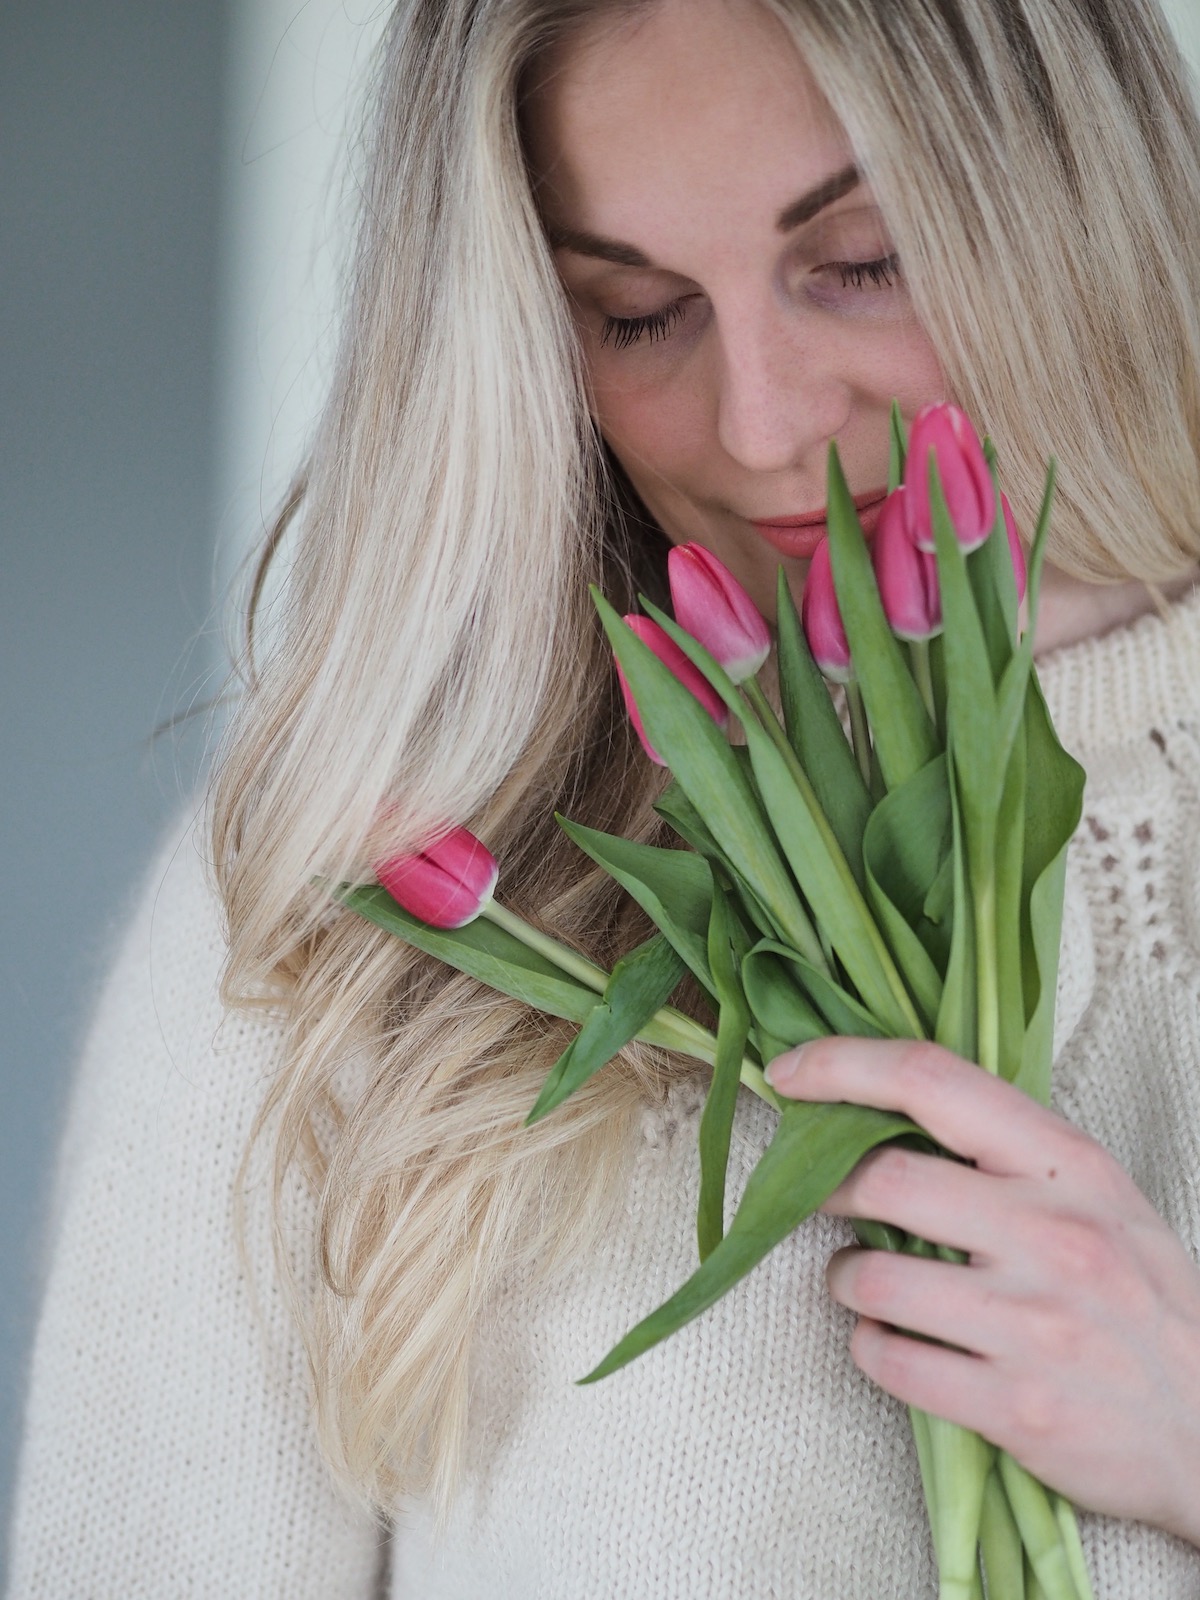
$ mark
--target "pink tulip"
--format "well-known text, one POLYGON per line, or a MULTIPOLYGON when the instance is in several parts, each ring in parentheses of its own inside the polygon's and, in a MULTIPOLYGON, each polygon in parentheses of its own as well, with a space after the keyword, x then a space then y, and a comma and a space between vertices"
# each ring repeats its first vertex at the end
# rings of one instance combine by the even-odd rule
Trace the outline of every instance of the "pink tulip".
POLYGON ((827 537, 821 539, 811 558, 802 597, 801 612, 802 624, 813 659, 827 679, 842 683, 849 682, 853 677, 849 646, 843 626, 834 586, 828 541, 827 537))
POLYGON ((1024 599, 1026 588, 1026 564, 1024 550, 1016 526, 1014 517, 1007 496, 1001 493, 1001 503, 1017 589, 1018 604, 1024 599))
POLYGON ((917 641, 927 639, 940 632, 942 624, 941 604, 936 558, 932 553, 920 549, 913 540, 904 504, 908 492, 902 484, 888 497, 878 517, 872 548, 874 570, 883 607, 893 631, 902 638, 917 641))
MULTIPOLYGON (((722 729, 727 725, 728 715, 725 705, 700 672, 662 628, 650 618, 634 614, 623 618, 634 633, 696 698, 722 729)), ((649 758, 658 765, 665 766, 665 762, 648 740, 632 691, 618 661, 617 672, 628 712, 644 749, 649 758)))
POLYGON ((695 542, 672 548, 668 556, 669 581, 676 620, 722 665, 735 683, 741 683, 757 674, 770 652, 770 637, 764 621, 745 589, 710 551, 695 542))
POLYGON ((459 928, 476 918, 492 896, 498 877, 498 863, 482 843, 466 829, 458 826, 414 854, 397 856, 376 864, 375 871, 379 883, 412 915, 433 926, 446 929, 459 928))
POLYGON ((969 552, 985 542, 995 521, 995 487, 979 440, 966 414, 955 406, 945 404, 923 408, 914 420, 909 441, 905 481, 908 491, 906 510, 911 535, 920 549, 931 551, 935 548, 929 486, 929 462, 931 454, 935 457, 947 507, 961 548, 969 552))

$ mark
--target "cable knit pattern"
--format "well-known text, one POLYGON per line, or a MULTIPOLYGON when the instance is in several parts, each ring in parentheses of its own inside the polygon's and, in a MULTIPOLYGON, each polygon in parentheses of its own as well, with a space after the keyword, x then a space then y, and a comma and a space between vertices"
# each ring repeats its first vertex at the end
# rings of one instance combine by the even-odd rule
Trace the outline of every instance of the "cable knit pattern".
MULTIPOLYGON (((479 1332, 465 1490, 441 1541, 423 1505, 398 1509, 389 1541, 392 1600, 928 1600, 937 1590, 905 1409, 860 1376, 846 1353, 853 1319, 826 1295, 823 1264, 851 1236, 844 1222, 815 1217, 705 1316, 622 1372, 583 1390, 573 1384, 634 1321, 666 1297, 693 1268, 699 1090, 683 1083, 642 1119, 621 1211, 598 1253, 548 1284, 510 1281, 479 1332)), ((265 1306, 266 1346, 256 1331, 232 1249, 228 1193, 236 1158, 277 1046, 270 1027, 220 1017, 214 995, 221 940, 192 844, 165 874, 160 863, 107 994, 82 1071, 64 1151, 61 1212, 35 1362, 16 1529, 15 1600, 153 1596, 369 1597, 376 1563, 375 1535, 330 1490, 313 1446, 297 1344, 277 1303, 265 1306)), ((1200 1258, 1200 1045, 1196 841, 1200 825, 1200 601, 1193 601, 1047 659, 1040 673, 1061 737, 1089 768, 1085 818, 1071 850, 1059 991, 1057 1106, 1110 1148, 1200 1258)), ((1081 1525, 1098 1600, 1200 1600, 1200 1551, 1144 1526, 1084 1515, 1081 1525)), ((772 1134, 772 1113, 746 1094, 739 1104, 730 1163, 735 1196, 772 1134)), ((296 1196, 296 1229, 309 1214, 296 1196)))

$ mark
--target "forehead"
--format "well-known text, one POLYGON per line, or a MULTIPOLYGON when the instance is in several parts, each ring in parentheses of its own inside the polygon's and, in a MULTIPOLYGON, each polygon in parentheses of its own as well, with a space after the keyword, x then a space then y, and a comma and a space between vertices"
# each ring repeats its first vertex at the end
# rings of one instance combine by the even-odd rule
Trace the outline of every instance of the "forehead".
POLYGON ((716 207, 732 221, 737 210, 772 215, 815 180, 853 159, 844 133, 782 24, 752 0, 661 0, 634 13, 600 14, 544 55, 523 108, 527 145, 541 204, 552 220, 575 227, 644 240, 647 225, 684 225, 700 221, 706 208, 716 207))

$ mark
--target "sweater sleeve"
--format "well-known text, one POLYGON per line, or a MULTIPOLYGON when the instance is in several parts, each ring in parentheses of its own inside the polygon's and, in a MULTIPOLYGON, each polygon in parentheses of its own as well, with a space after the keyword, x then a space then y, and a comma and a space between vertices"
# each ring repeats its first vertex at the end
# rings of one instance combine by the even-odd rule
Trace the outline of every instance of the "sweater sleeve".
MULTIPOLYGON (((249 1207, 253 1298, 234 1243, 232 1196, 236 1168, 278 1050, 272 1023, 223 1014, 217 995, 224 941, 201 861, 201 839, 189 831, 155 865, 99 1006, 72 1095, 48 1240, 44 1298, 34 1348, 14 1520, 11 1600, 172 1600, 176 1597, 285 1597, 295 1600, 370 1600, 381 1578, 382 1531, 336 1492, 315 1445, 302 1346, 273 1280, 263 1205, 249 1207)), ((297 1189, 289 1229, 311 1223, 311 1209, 297 1189)))

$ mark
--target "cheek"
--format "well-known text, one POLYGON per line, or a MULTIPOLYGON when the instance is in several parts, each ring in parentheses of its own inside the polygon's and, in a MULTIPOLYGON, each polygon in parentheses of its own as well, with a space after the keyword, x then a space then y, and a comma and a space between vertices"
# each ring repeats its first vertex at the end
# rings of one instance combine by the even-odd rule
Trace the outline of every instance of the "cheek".
POLYGON ((923 407, 946 399, 945 380, 942 366, 928 337, 920 326, 913 323, 897 331, 895 339, 889 342, 885 370, 881 371, 882 384, 889 396, 897 399, 904 414, 910 417, 923 407))
POLYGON ((639 385, 619 381, 599 382, 592 380, 592 411, 600 431, 651 510, 664 509, 663 499, 703 493, 704 465, 712 460, 711 410, 699 384, 673 386, 639 385))

